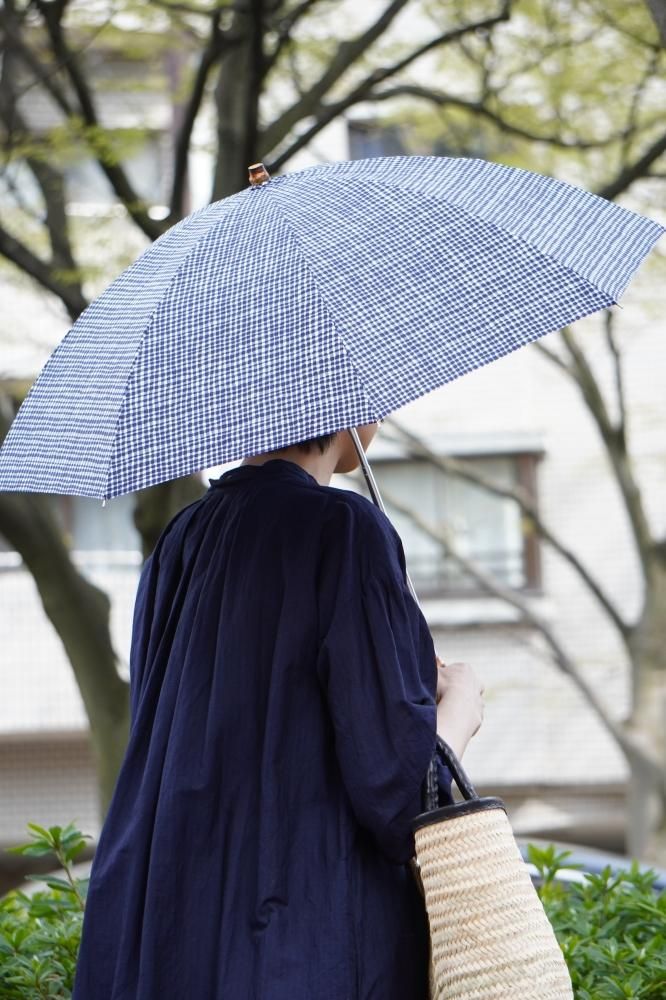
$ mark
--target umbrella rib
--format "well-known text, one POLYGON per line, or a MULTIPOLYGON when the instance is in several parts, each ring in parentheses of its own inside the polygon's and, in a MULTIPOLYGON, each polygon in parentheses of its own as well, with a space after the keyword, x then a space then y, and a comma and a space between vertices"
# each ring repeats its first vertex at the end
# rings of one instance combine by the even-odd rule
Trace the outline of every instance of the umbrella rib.
MULTIPOLYGON (((176 281, 180 273, 191 257, 211 234, 211 230, 219 223, 219 217, 216 213, 214 217, 203 235, 193 243, 176 268, 162 294, 156 303, 146 323, 145 328, 139 339, 131 366, 126 379, 111 440, 111 447, 104 479, 102 500, 106 502, 110 497, 108 490, 111 468, 118 431, 127 398, 127 390, 135 371, 143 346, 153 327, 160 308, 176 281)), ((196 217, 210 209, 212 205, 207 205, 182 221, 190 222, 196 217)), ((155 246, 159 241, 155 241, 149 249, 155 246)), ((223 205, 223 202, 218 202, 213 205, 223 205)))
MULTIPOLYGON (((604 289, 570 265, 565 263, 527 238, 517 234, 455 202, 439 199, 431 193, 420 191, 409 186, 396 183, 390 179, 388 181, 365 177, 358 179, 346 176, 341 178, 342 183, 378 187, 390 188, 398 192, 409 193, 422 200, 428 200, 442 207, 450 206, 475 221, 489 226, 504 236, 509 236, 532 249, 546 259, 555 263, 559 267, 570 272, 597 292, 608 299, 612 305, 620 305, 614 295, 604 289)), ((617 210, 632 218, 637 225, 648 223, 652 228, 652 232, 644 236, 648 243, 648 251, 666 231, 666 227, 651 219, 637 215, 630 210, 611 202, 607 202, 608 208, 617 210)), ((624 284, 625 288, 642 262, 646 254, 641 251, 639 261, 628 275, 624 284)), ((553 182, 576 191, 580 190, 555 178, 547 178, 553 182)), ((605 202, 607 200, 587 192, 582 192, 592 198, 605 202)))
MULTIPOLYGON (((276 202, 276 198, 271 199, 276 212, 297 249, 314 287, 327 312, 336 335, 342 346, 349 363, 355 374, 359 384, 363 391, 367 402, 373 414, 378 414, 372 419, 379 419, 383 414, 377 404, 371 397, 365 381, 359 368, 352 356, 348 345, 340 330, 339 324, 327 298, 322 291, 296 231, 288 218, 276 202)), ((269 190, 271 184, 267 184, 265 190, 269 190)), ((347 428, 335 428, 338 430, 347 428)))

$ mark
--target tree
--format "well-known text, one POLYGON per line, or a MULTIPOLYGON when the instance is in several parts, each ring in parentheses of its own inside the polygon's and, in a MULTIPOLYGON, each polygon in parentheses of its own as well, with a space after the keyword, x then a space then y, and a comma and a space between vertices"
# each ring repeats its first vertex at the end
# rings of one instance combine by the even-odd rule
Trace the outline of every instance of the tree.
MULTIPOLYGON (((0 227, 0 255, 59 301, 74 319, 85 305, 94 282, 82 264, 88 231, 76 230, 69 217, 61 161, 73 144, 94 159, 124 212, 128 230, 144 241, 154 239, 189 210, 188 175, 195 125, 208 115, 213 119, 216 153, 210 197, 220 198, 245 186, 247 164, 263 158, 271 172, 283 168, 327 126, 355 106, 381 109, 386 122, 410 122, 405 141, 416 151, 428 150, 436 139, 451 153, 481 155, 578 179, 608 198, 641 197, 660 181, 666 141, 656 87, 663 72, 663 50, 646 6, 567 2, 487 0, 445 5, 409 0, 384 0, 363 13, 368 18, 339 37, 340 5, 326 0, 238 0, 234 2, 156 0, 151 4, 115 0, 106 9, 74 0, 6 1, 0 15, 4 35, 0 111, 5 140, 7 177, 16 163, 29 171, 41 201, 36 218, 14 192, 11 215, 0 227), (131 182, 125 163, 128 147, 141 138, 141 131, 110 129, 101 125, 104 100, 103 53, 129 50, 128 60, 146 60, 146 44, 171 66, 168 74, 152 65, 154 92, 170 92, 174 107, 169 205, 165 218, 156 219, 131 182), (54 108, 55 124, 45 133, 32 126, 24 106, 26 93, 39 93, 54 108)), ((579 385, 598 425, 645 560, 646 603, 641 622, 626 623, 606 599, 606 610, 636 664, 636 725, 652 684, 665 676, 655 657, 663 589, 663 543, 649 537, 622 424, 611 421, 573 332, 567 332, 555 363, 579 385)), ((50 615, 69 652, 87 709, 100 768, 103 806, 107 804, 127 724, 127 694, 108 635, 108 610, 100 593, 86 590, 100 650, 75 650, 76 636, 68 637, 67 615, 50 615)), ((39 506, 43 499, 0 495, 0 530, 24 557, 49 612, 53 582, 27 542, 38 523, 72 589, 64 604, 87 588, 39 506)), ((145 491, 137 497, 137 521, 148 553, 166 520, 201 487, 190 479, 145 491)), ((641 748, 630 728, 604 720, 631 760, 643 788, 662 789, 664 776, 657 743, 641 748)), ((575 663, 552 635, 551 652, 577 683, 575 663)), ((598 600, 606 597, 590 571, 580 566, 598 600)), ((533 522, 548 544, 559 544, 537 520, 533 522)), ((562 557, 577 559, 560 545, 562 557)), ((411 444, 422 455, 424 442, 411 444)))
MULTIPOLYGON (((234 3, 113 0, 109 5, 85 4, 79 0, 6 0, 0 11, 3 56, 0 77, 0 124, 4 141, 6 211, 0 229, 0 254, 39 287, 59 299, 72 321, 85 309, 92 280, 83 265, 87 232, 77 232, 68 213, 64 166, 73 149, 93 159, 134 231, 145 240, 155 239, 188 210, 188 166, 196 120, 209 109, 215 121, 216 153, 211 198, 221 198, 247 185, 247 165, 262 157, 273 171, 282 167, 331 121, 362 100, 379 84, 398 77, 427 54, 454 46, 478 31, 492 32, 510 17, 509 0, 487 0, 472 17, 456 12, 444 28, 428 32, 412 45, 386 42, 400 15, 419 6, 412 0, 393 0, 379 4, 370 17, 340 38, 321 39, 322 23, 336 13, 330 0, 238 0, 234 3), (170 62, 171 73, 153 69, 153 90, 172 92, 175 113, 169 210, 165 218, 156 219, 132 182, 124 160, 143 130, 104 128, 104 56, 115 51, 144 68, 148 52, 170 62), (11 172, 17 165, 28 172, 38 196, 38 209, 26 204, 11 172), (31 124, 27 98, 36 96, 48 103, 53 123, 46 129, 31 124), (285 95, 273 103, 273 87, 285 95)), ((119 677, 108 626, 108 599, 78 573, 43 498, 0 494, 0 529, 32 573, 46 611, 69 655, 89 719, 100 781, 102 810, 109 804, 128 731, 128 685, 119 677), (82 629, 72 611, 82 601, 87 611, 82 629)), ((169 517, 203 488, 195 477, 143 491, 137 495, 135 519, 147 555, 169 517)), ((5 405, 4 432, 11 414, 5 405)))
MULTIPOLYGON (((534 48, 534 35, 511 25, 493 39, 466 39, 456 52, 461 59, 457 88, 448 90, 411 83, 386 88, 374 98, 388 103, 407 99, 438 108, 435 118, 429 110, 420 121, 425 134, 465 150, 478 141, 480 123, 487 156, 520 165, 573 176, 606 199, 621 199, 631 192, 633 206, 649 203, 665 178, 666 133, 655 96, 664 88, 665 51, 645 8, 586 4, 574 19, 566 5, 534 4, 529 9, 542 44, 534 48), (543 73, 544 61, 554 54, 560 62, 558 74, 543 73), (633 60, 618 64, 618 43, 627 44, 633 60), (590 101, 566 84, 574 72, 590 101)), ((532 611, 527 601, 501 585, 457 551, 451 539, 391 497, 392 508, 414 519, 482 588, 518 608, 523 621, 542 636, 553 660, 578 688, 624 754, 630 767, 629 848, 637 856, 647 853, 662 862, 666 853, 666 540, 650 522, 631 454, 621 352, 612 311, 604 317, 605 340, 614 372, 615 398, 608 399, 574 329, 560 331, 558 349, 539 343, 533 346, 577 386, 595 427, 625 511, 642 576, 643 594, 639 613, 630 621, 613 602, 593 570, 556 536, 524 493, 502 487, 453 459, 436 455, 395 420, 391 425, 415 455, 426 459, 450 475, 460 476, 516 503, 539 537, 569 563, 602 610, 609 625, 620 638, 630 673, 633 704, 629 716, 621 721, 609 713, 552 627, 532 611), (650 806, 656 798, 662 818, 654 829, 650 806)))

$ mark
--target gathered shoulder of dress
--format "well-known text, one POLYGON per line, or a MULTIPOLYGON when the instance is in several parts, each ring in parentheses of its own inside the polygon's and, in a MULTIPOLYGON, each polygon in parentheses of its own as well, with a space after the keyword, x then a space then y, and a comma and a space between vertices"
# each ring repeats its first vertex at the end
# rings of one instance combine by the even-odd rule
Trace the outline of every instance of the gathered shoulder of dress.
POLYGON ((435 743, 436 656, 428 627, 406 585, 403 547, 388 518, 368 500, 350 491, 321 486, 297 464, 276 458, 261 465, 242 465, 213 480, 205 495, 179 513, 165 529, 141 573, 135 605, 130 660, 131 734, 92 865, 73 1000, 427 1000, 428 921, 408 863, 414 850, 411 822, 421 809, 421 788, 435 743))

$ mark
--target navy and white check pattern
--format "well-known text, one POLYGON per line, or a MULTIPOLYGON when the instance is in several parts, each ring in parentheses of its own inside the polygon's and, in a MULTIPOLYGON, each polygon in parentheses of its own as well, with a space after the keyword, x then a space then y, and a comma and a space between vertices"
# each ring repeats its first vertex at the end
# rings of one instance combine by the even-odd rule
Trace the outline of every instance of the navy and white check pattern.
POLYGON ((388 157, 332 164, 281 176, 195 212, 161 237, 84 312, 48 361, 21 408, 0 453, 0 488, 111 497, 219 464, 382 417, 422 395, 553 330, 616 302, 635 270, 665 230, 659 224, 563 182, 534 173, 477 160, 434 157, 388 157))

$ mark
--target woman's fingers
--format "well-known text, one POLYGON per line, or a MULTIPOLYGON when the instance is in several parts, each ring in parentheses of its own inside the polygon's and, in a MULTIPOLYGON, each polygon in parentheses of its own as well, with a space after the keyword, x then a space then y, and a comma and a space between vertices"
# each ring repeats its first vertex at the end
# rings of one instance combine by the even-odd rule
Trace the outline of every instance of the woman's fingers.
POLYGON ((470 665, 466 663, 456 662, 446 665, 436 654, 437 676, 436 702, 439 707, 443 698, 446 703, 446 710, 450 709, 457 716, 456 723, 462 725, 464 745, 480 728, 483 721, 485 705, 483 699, 485 686, 470 665))
POLYGON ((485 687, 471 666, 466 663, 456 662, 448 664, 444 667, 441 660, 437 658, 438 675, 437 686, 437 699, 438 709, 444 712, 449 717, 449 721, 455 717, 457 726, 462 727, 462 732, 465 742, 478 731, 483 720, 484 705, 483 698, 485 687))

